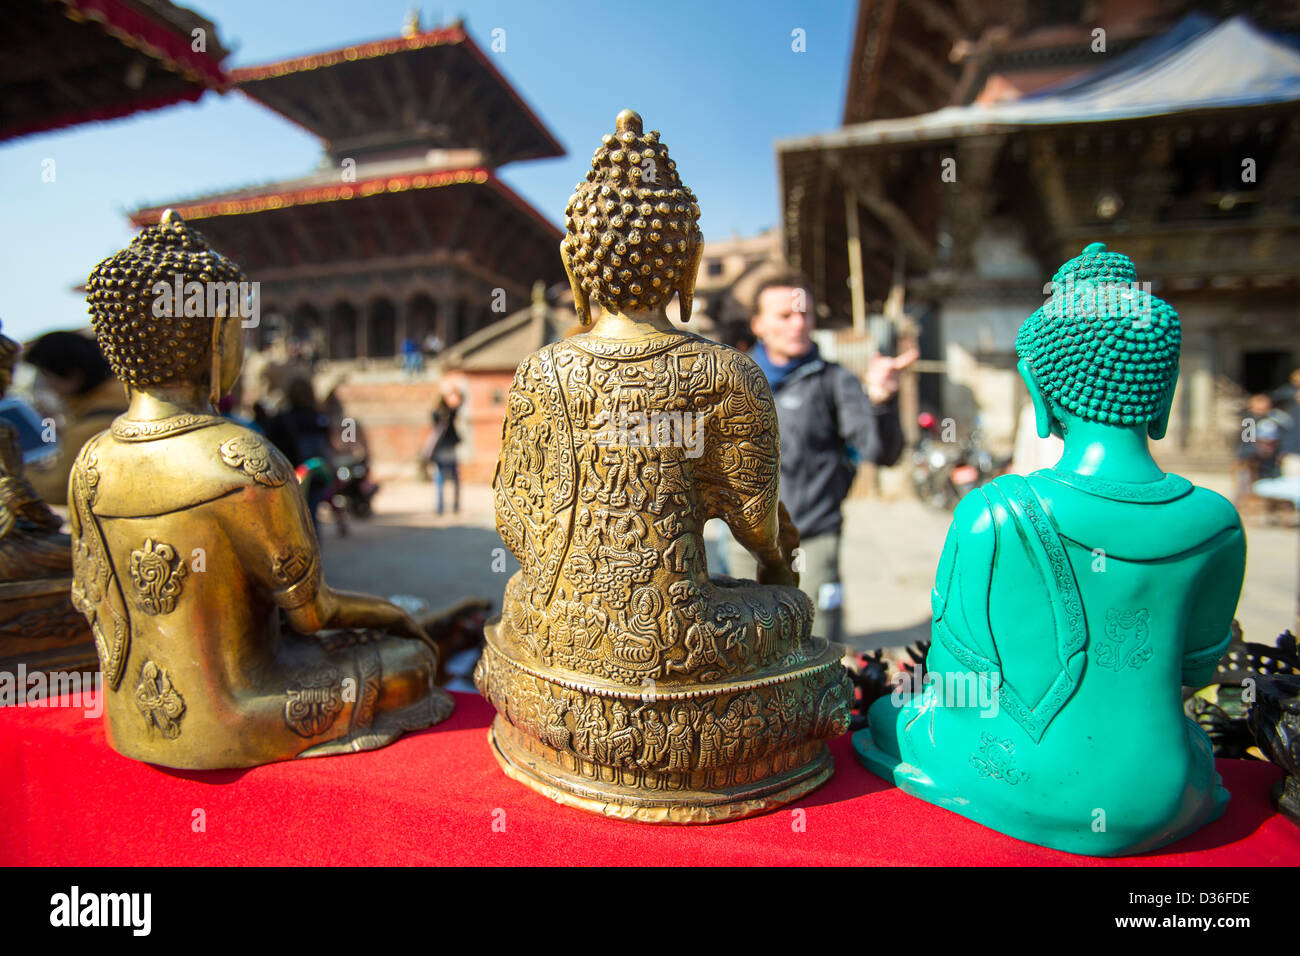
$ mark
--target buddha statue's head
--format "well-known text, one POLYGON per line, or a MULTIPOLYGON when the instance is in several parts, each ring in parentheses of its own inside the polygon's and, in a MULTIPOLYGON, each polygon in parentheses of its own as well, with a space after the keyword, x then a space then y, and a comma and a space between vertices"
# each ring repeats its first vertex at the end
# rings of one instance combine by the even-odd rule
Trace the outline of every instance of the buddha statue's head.
POLYGON ((590 306, 592 301, 608 312, 622 313, 661 310, 677 292, 682 322, 689 318, 702 247, 697 199, 683 184, 657 130, 643 133, 641 116, 629 109, 618 114, 615 134, 607 134, 593 156, 592 167, 568 201, 565 216, 566 235, 561 243, 561 254, 575 298, 575 309, 584 325, 591 321, 590 306))
POLYGON ((243 360, 243 340, 238 303, 233 292, 245 278, 237 265, 211 249, 202 235, 188 226, 175 211, 167 210, 158 224, 144 228, 126 248, 101 262, 87 280, 87 299, 97 340, 115 373, 130 389, 144 391, 189 386, 207 386, 213 404, 230 391, 238 377, 243 360), (218 296, 206 294, 213 287, 222 293, 218 296))
POLYGON ((1144 428, 1153 440, 1165 436, 1177 373, 1182 330, 1175 310, 1137 282, 1134 265, 1126 255, 1107 251, 1102 243, 1092 243, 1058 270, 1052 281, 1050 298, 1022 324, 1017 336, 1018 367, 1034 404, 1039 436, 1065 435, 1073 421, 1082 420, 1122 428, 1144 428))

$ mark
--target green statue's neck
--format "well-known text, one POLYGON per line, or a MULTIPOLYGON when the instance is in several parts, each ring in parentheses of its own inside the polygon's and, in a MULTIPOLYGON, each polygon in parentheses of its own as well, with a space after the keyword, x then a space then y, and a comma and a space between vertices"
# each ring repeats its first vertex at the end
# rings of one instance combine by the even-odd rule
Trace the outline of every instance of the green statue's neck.
POLYGON ((1064 430, 1064 454, 1055 466, 1056 470, 1117 481, 1148 482, 1160 480, 1164 474, 1150 454, 1146 425, 1128 427, 1100 424, 1066 414, 1062 423, 1064 430))

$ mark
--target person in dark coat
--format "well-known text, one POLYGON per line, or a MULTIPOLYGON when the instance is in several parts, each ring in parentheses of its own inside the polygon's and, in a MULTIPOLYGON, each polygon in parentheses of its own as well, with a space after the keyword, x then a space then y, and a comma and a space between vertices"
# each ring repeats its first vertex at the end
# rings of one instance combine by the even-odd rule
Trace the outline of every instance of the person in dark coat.
MULTIPOLYGON (((914 349, 899 357, 876 356, 868 375, 868 394, 851 371, 822 357, 811 335, 814 325, 812 295, 806 279, 793 273, 767 279, 758 289, 751 326, 759 344, 749 353, 768 379, 777 408, 781 447, 780 497, 800 533, 800 587, 810 596, 816 609, 812 634, 836 641, 843 640, 842 608, 843 594, 840 567, 841 506, 853 482, 859 464, 866 462, 889 466, 898 460, 904 446, 896 400, 900 372, 917 358, 914 349)), ((727 550, 728 571, 735 577, 753 577, 754 560, 733 543, 727 550)))
POLYGON ((432 415, 433 430, 426 445, 426 460, 435 466, 436 510, 439 515, 444 514, 444 485, 450 482, 452 489, 452 513, 459 513, 460 491, 457 457, 457 448, 461 439, 456 427, 456 416, 463 400, 458 389, 452 387, 444 390, 439 402, 432 415))

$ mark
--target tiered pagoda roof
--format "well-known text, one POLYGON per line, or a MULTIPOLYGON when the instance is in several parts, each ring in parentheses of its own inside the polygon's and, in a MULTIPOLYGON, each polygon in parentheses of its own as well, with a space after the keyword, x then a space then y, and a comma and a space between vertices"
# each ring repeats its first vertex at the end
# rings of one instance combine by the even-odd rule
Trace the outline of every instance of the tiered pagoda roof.
MULTIPOLYGON (((137 227, 156 222, 168 207, 198 227, 218 250, 240 263, 249 278, 261 283, 264 308, 290 316, 309 309, 321 316, 341 302, 352 304, 361 324, 361 355, 383 355, 390 345, 387 331, 370 340, 364 326, 382 327, 383 315, 367 318, 379 299, 395 304, 395 342, 423 327, 416 299, 427 295, 439 300, 436 331, 449 344, 494 318, 496 289, 515 299, 526 297, 536 280, 549 286, 565 279, 558 252, 562 232, 497 177, 496 167, 516 160, 563 155, 563 148, 458 24, 422 32, 413 24, 403 36, 231 71, 231 79, 240 90, 321 138, 327 155, 316 171, 297 179, 247 187, 141 208, 130 216, 137 227)), ((330 349, 340 358, 344 339, 337 337, 330 349)))
POLYGON ((137 227, 157 222, 165 208, 172 208, 195 225, 216 248, 240 262, 248 275, 268 283, 282 278, 455 264, 494 282, 501 276, 519 277, 509 284, 517 294, 525 294, 535 277, 552 282, 563 277, 557 251, 562 233, 489 170, 481 167, 434 169, 421 165, 403 168, 388 165, 381 175, 362 166, 356 182, 342 183, 337 169, 294 180, 141 209, 130 217, 137 227))
POLYGON ((219 42, 215 25, 191 11, 162 0, 27 0, 6 5, 3 28, 0 32, 0 141, 90 121, 111 119, 180 102, 196 100, 209 88, 223 93, 230 82, 219 65, 228 54, 219 42), (202 30, 204 51, 194 51, 195 30, 202 30))
POLYGON ((520 160, 563 156, 563 148, 459 24, 451 26, 236 70, 231 78, 243 92, 321 138, 332 159, 420 147, 426 149, 468 148, 481 150, 485 166, 496 166, 520 160))

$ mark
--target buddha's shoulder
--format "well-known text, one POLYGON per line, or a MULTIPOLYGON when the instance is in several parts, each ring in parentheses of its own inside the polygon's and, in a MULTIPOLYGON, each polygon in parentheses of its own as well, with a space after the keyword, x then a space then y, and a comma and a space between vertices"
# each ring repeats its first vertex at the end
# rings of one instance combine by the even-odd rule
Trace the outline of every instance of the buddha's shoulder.
POLYGON ((1148 560, 1178 555, 1216 541, 1215 547, 1235 547, 1234 541, 1240 538, 1241 520, 1234 506, 1223 496, 1207 488, 1195 486, 1176 475, 1171 475, 1146 498, 1130 497, 1131 488, 1125 490, 1125 497, 1117 498, 1109 487, 1104 495, 1044 478, 1031 478, 1031 483, 1048 508, 1060 533, 1083 546, 1103 549, 1110 554, 1148 560))
POLYGON ((1187 519, 1195 522, 1210 534, 1242 527, 1240 515, 1234 505, 1224 496, 1208 488, 1193 485, 1191 493, 1176 501, 1187 514, 1187 519))
MULTIPOLYGON (((954 510, 953 518, 949 530, 962 538, 978 538, 987 536, 991 537, 994 531, 995 512, 992 504, 983 490, 976 488, 961 498, 954 510)), ((992 483, 997 484, 998 478, 992 483)))
POLYGON ((653 359, 672 353, 710 354, 752 364, 748 356, 731 347, 687 330, 675 330, 640 340, 626 340, 596 335, 590 332, 583 332, 548 344, 530 354, 523 364, 540 364, 577 358, 595 360, 636 361, 653 359))
POLYGON ((235 422, 223 421, 205 427, 143 441, 121 439, 109 431, 102 432, 84 446, 76 467, 86 487, 93 486, 96 512, 108 515, 142 515, 198 505, 246 489, 272 490, 295 482, 293 467, 264 436, 235 422))

